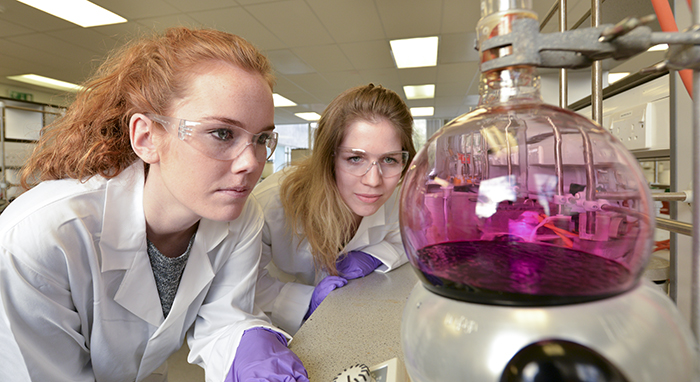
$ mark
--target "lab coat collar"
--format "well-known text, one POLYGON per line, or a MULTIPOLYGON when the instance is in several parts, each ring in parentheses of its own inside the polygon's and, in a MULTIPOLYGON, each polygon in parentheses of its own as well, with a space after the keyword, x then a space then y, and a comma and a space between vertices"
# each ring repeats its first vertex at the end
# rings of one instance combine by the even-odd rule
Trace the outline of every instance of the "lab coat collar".
POLYGON ((106 181, 105 188, 104 215, 100 242, 101 256, 101 268, 102 272, 128 269, 134 266, 134 258, 137 253, 146 252, 146 229, 143 205, 144 173, 143 162, 137 161, 116 177, 106 181))
POLYGON ((384 226, 386 222, 385 211, 386 206, 382 205, 374 214, 363 218, 358 228, 358 232, 365 231, 377 226, 384 226))
POLYGON ((163 318, 160 302, 146 249, 146 231, 143 204, 144 174, 144 163, 137 161, 119 175, 106 181, 103 224, 99 246, 101 251, 101 269, 103 273, 111 271, 122 270, 126 271, 115 295, 115 301, 137 316, 153 325, 159 325, 163 318))
MULTIPOLYGON (((161 305, 147 253, 146 230, 143 205, 144 173, 144 162, 138 161, 117 176, 106 182, 105 201, 102 236, 100 243, 102 272, 125 270, 126 272, 115 296, 115 301, 142 319, 158 327, 163 321, 161 305)), ((199 226, 181 281, 188 288, 178 288, 178 294, 169 315, 176 317, 183 313, 200 292, 210 283, 214 276, 212 265, 207 254, 219 244, 228 234, 228 224, 201 219, 199 226)))

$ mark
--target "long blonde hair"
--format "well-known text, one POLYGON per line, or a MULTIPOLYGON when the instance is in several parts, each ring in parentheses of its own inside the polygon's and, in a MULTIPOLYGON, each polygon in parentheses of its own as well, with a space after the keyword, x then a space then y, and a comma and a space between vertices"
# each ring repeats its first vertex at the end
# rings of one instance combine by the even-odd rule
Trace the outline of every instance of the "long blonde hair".
POLYGON ((225 32, 204 29, 200 30, 179 27, 166 30, 164 34, 133 41, 115 52, 105 60, 69 107, 65 115, 44 129, 36 147, 28 161, 21 170, 20 182, 26 190, 40 181, 67 178, 86 180, 95 175, 100 175, 109 178, 117 175, 138 158, 131 148, 129 134, 129 119, 135 113, 165 113, 174 98, 182 97, 186 93, 194 68, 201 64, 213 61, 222 61, 261 75, 273 86, 274 80, 269 62, 255 47, 242 38, 225 32))
POLYGON ((352 211, 343 200, 338 190, 335 175, 335 151, 345 137, 347 127, 357 120, 372 122, 387 120, 395 127, 401 141, 402 149, 409 152, 409 163, 416 154, 412 139, 412 129, 413 119, 406 105, 396 93, 380 86, 370 84, 347 90, 334 99, 324 111, 319 121, 311 156, 291 169, 281 184, 281 200, 290 230, 309 243, 316 267, 325 270, 330 274, 337 275, 335 262, 346 243, 350 241, 355 231, 355 219, 352 211))

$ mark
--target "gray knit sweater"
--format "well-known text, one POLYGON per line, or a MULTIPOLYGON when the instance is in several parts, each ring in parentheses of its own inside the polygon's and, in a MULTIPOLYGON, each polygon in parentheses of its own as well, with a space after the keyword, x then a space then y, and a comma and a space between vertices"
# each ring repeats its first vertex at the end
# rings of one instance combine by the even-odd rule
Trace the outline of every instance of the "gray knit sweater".
POLYGON ((148 242, 148 248, 147 250, 161 302, 162 309, 164 317, 167 317, 172 305, 192 246, 195 236, 193 235, 185 252, 180 256, 173 258, 169 258, 161 253, 149 239, 148 242))

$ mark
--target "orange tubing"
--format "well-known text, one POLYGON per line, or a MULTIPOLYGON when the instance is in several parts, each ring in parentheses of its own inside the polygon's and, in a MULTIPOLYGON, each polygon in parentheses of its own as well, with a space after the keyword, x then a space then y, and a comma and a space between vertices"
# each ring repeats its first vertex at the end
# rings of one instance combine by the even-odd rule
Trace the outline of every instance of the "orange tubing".
POLYGON ((655 246, 652 252, 654 252, 662 250, 669 250, 670 248, 670 239, 666 240, 660 241, 657 241, 655 242, 655 246))
MULTIPOLYGON (((578 235, 558 227, 551 223, 545 223, 543 226, 550 229, 557 235, 558 235, 567 247, 572 248, 573 246, 573 241, 566 236, 575 237, 578 235)), ((540 223, 545 220, 547 216, 543 214, 539 214, 538 219, 540 223)))
POLYGON ((572 235, 571 233, 567 231, 557 227, 550 223, 545 223, 544 226, 552 230, 555 234, 559 236, 564 243, 566 247, 571 248, 573 247, 573 241, 566 236, 568 235, 572 235))
MULTIPOLYGON (((678 30, 673 13, 667 0, 651 0, 654 9, 662 31, 667 32, 678 32, 678 30)), ((684 85, 690 97, 692 98, 693 90, 692 76, 693 74, 692 70, 688 69, 679 70, 679 74, 684 85)), ((691 0, 688 0, 689 7, 692 8, 691 4, 691 0)))

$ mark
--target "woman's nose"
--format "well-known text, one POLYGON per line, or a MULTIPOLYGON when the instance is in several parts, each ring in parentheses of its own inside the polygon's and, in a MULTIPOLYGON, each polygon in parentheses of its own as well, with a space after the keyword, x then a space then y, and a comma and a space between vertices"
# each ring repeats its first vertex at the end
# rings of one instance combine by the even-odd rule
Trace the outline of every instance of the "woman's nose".
POLYGON ((381 184, 383 179, 383 175, 382 175, 380 166, 375 160, 370 166, 368 170, 362 178, 362 183, 369 186, 375 187, 381 184))
POLYGON ((255 145, 251 144, 246 145, 238 156, 232 160, 231 167, 231 171, 235 173, 242 172, 254 172, 259 166, 263 166, 264 162, 261 163, 258 159, 258 157, 255 145))

